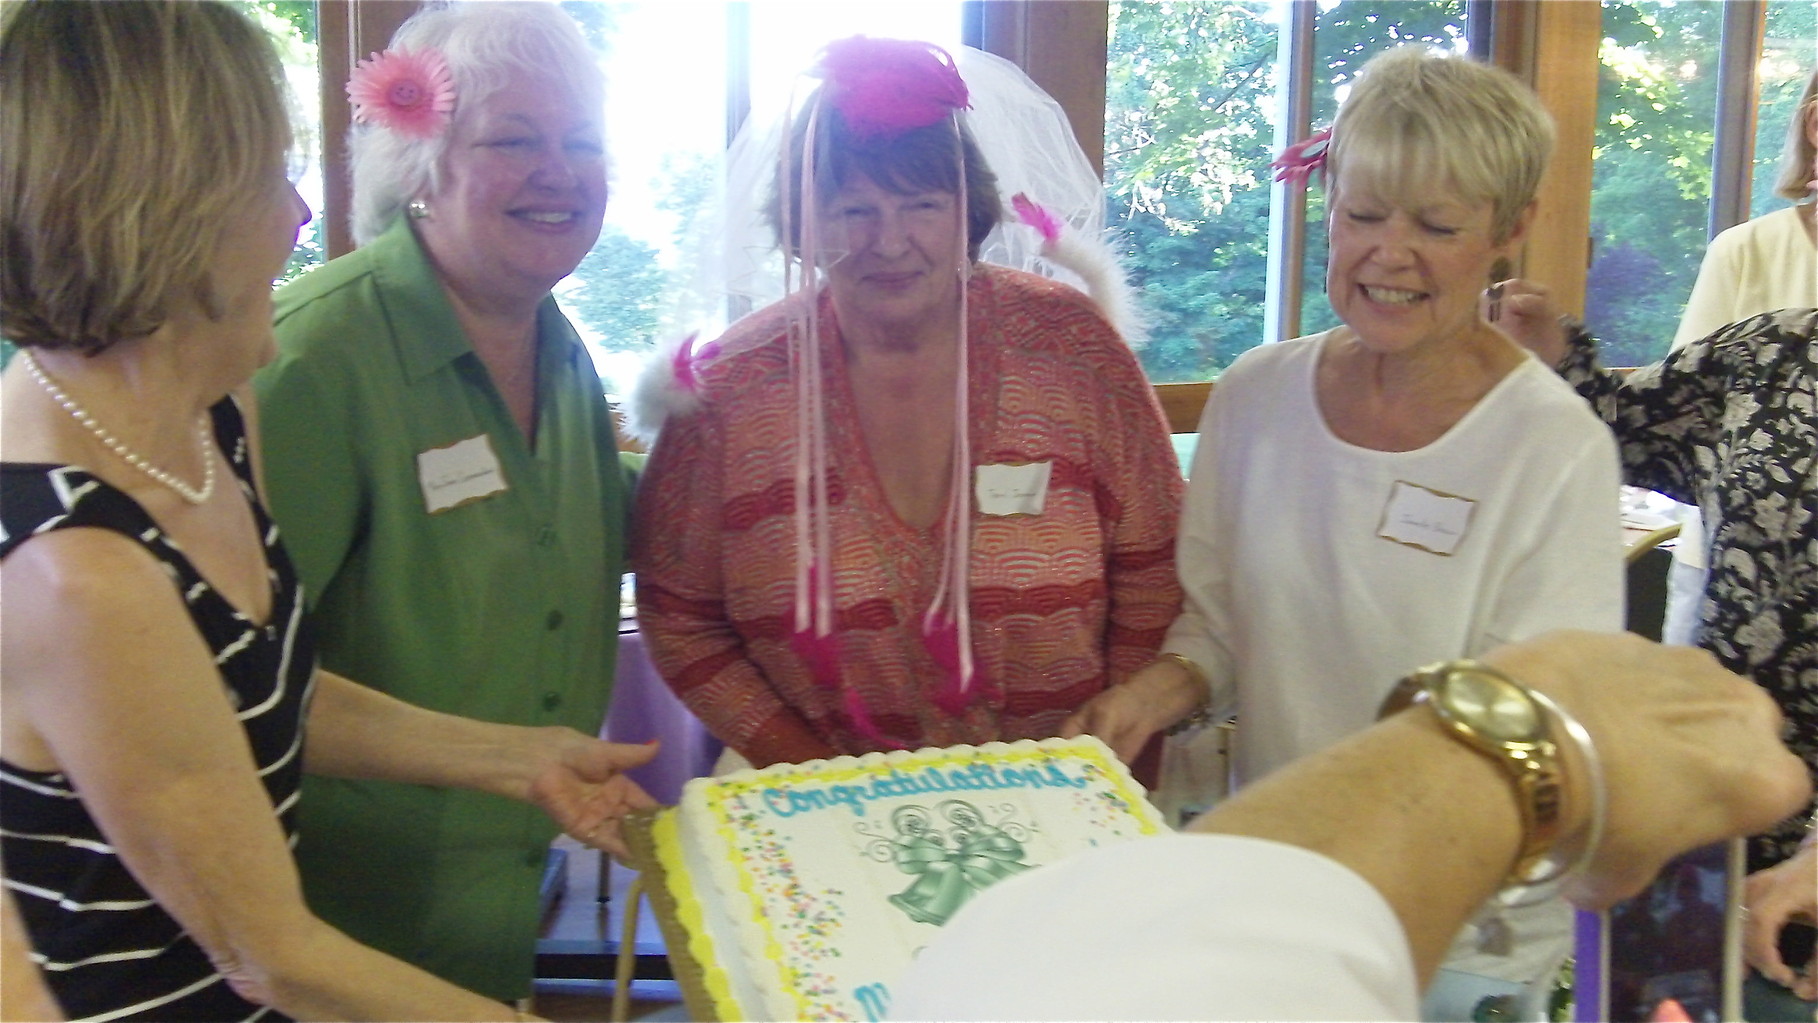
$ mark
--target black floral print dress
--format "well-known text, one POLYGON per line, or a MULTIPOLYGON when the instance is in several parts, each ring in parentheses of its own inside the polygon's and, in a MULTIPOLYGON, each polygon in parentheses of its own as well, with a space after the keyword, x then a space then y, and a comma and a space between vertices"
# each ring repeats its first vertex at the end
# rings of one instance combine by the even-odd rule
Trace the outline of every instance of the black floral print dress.
MULTIPOLYGON (((1818 309, 1789 309, 1760 315, 1728 326, 1669 355, 1664 361, 1626 375, 1599 365, 1593 339, 1579 331, 1560 370, 1615 431, 1627 482, 1700 507, 1707 530, 1709 576, 1694 640, 1732 670, 1751 678, 1775 696, 1787 720, 1787 742, 1818 778, 1818 479, 1818 309)), ((1750 870, 1791 856, 1812 807, 1750 842, 1750 870)))

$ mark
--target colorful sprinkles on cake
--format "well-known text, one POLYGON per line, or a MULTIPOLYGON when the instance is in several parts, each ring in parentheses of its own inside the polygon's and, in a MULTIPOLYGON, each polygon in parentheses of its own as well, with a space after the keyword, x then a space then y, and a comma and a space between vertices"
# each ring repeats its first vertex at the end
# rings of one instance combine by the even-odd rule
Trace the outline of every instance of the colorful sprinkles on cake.
POLYGON ((717 780, 703 807, 731 860, 721 866, 761 911, 738 922, 755 969, 772 968, 768 1013, 803 1019, 875 1019, 875 1002, 893 975, 854 955, 854 938, 909 927, 940 926, 966 893, 1047 860, 1043 816, 1030 814, 1027 798, 1041 791, 1047 811, 1097 833, 1076 838, 1092 844, 1166 830, 1133 781, 1094 739, 1063 744, 1049 747, 1023 743, 900 755, 872 754, 717 780), (889 815, 904 805, 941 816, 939 835, 904 835, 889 815), (848 876, 830 860, 844 855, 877 870, 848 876), (865 844, 896 839, 896 855, 866 855, 865 844), (835 837, 843 832, 855 843, 848 849, 835 837), (903 842, 926 840, 905 851, 903 842))

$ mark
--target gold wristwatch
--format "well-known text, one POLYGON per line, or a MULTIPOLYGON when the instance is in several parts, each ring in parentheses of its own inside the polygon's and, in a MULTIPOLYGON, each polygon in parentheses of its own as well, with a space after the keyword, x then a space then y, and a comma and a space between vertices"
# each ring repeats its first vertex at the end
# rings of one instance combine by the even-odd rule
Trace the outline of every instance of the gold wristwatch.
POLYGON ((1461 659, 1424 666, 1400 681, 1385 699, 1379 717, 1385 717, 1420 701, 1430 704, 1451 735, 1498 763, 1515 785, 1522 827, 1522 844, 1506 883, 1512 885, 1538 885, 1561 876, 1570 865, 1548 856, 1559 842, 1564 824, 1561 755, 1545 711, 1535 694, 1498 670, 1472 660, 1461 659))

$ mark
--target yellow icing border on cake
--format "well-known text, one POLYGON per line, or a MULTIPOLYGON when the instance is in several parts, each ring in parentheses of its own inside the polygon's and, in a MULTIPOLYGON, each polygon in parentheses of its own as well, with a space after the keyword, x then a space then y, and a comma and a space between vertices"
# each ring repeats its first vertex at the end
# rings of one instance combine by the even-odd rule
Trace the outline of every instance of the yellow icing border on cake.
POLYGON ((695 894, 695 886, 687 868, 679 837, 677 819, 681 815, 679 811, 660 815, 650 829, 656 856, 663 867, 667 887, 676 907, 676 917, 689 937, 688 948, 700 970, 702 985, 713 1004, 716 1018, 722 1020, 741 1019, 744 1014, 733 995, 727 976, 716 955, 711 937, 707 932, 703 909, 695 894))
MULTIPOLYGON (((728 821, 724 803, 734 797, 800 781, 835 784, 876 773, 879 767, 895 768, 912 759, 917 769, 941 768, 976 762, 983 753, 993 762, 1010 763, 1070 755, 1098 766, 1113 793, 1124 800, 1145 836, 1170 830, 1124 764, 1097 738, 1088 736, 1073 739, 1017 740, 1011 743, 993 742, 930 757, 937 748, 846 756, 791 765, 796 770, 754 769, 716 778, 714 788, 704 799, 705 809, 711 813, 719 841, 727 848, 736 847, 736 831, 728 821)), ((731 862, 742 894, 753 905, 762 905, 753 871, 743 859, 731 862)), ((767 920, 758 927, 764 939, 765 958, 781 971, 785 951, 767 920)), ((791 985, 779 984, 796 1010, 788 1018, 806 1019, 809 1000, 791 985)), ((707 971, 710 987, 717 980, 720 989, 713 991, 718 1006, 718 990, 726 990, 725 973, 716 965, 707 971)), ((701 924, 698 904, 694 904, 695 918, 690 921, 692 930, 701 924)), ((771 1001, 771 991, 760 991, 766 1003, 771 1001)), ((738 1018, 722 1014, 721 1019, 738 1018)))
MULTIPOLYGON (((743 789, 742 783, 734 783, 723 777, 717 780, 715 790, 705 798, 705 808, 715 823, 716 836, 724 849, 737 848, 737 831, 732 827, 724 810, 724 793, 736 785, 743 789)), ((757 889, 755 877, 747 862, 740 859, 731 861, 735 880, 742 895, 751 905, 760 907, 764 904, 757 889)), ((772 963, 779 972, 783 971, 784 949, 769 926, 759 925, 758 930, 764 940, 764 961, 772 963)), ((779 983, 771 986, 758 985, 758 994, 766 1003, 762 1008, 766 1014, 774 1016, 770 986, 790 991, 796 1010, 790 1018, 805 1019, 806 1000, 795 994, 790 986, 779 983)), ((748 920, 739 915, 736 930, 743 931, 748 920)), ((723 1015, 721 1019, 736 1019, 741 1017, 736 1013, 732 1015, 723 1015)), ((712 869, 719 871, 720 863, 715 859, 712 869)), ((779 975, 779 981, 787 978, 779 975)))

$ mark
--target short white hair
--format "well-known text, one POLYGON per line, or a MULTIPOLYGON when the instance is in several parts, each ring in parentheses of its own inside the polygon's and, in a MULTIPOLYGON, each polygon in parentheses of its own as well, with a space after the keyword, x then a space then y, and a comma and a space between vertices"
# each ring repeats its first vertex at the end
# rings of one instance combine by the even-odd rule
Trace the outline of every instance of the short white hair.
POLYGON ((452 124, 432 139, 414 139, 375 125, 354 125, 348 133, 352 184, 351 225, 356 244, 364 244, 385 231, 410 200, 433 192, 438 188, 440 162, 460 121, 481 102, 515 80, 528 76, 555 78, 595 110, 604 103, 604 75, 573 19, 553 3, 464 1, 424 8, 405 21, 394 34, 389 46, 413 50, 436 48, 447 63, 457 94, 452 124))
POLYGON ((1450 189, 1459 199, 1492 204, 1492 234, 1500 241, 1512 231, 1522 211, 1532 202, 1551 155, 1555 134, 1552 121, 1531 89, 1505 71, 1460 55, 1445 54, 1420 45, 1407 45, 1381 53, 1366 64, 1335 118, 1328 164, 1329 180, 1336 184, 1342 167, 1389 199, 1412 200, 1450 189))

